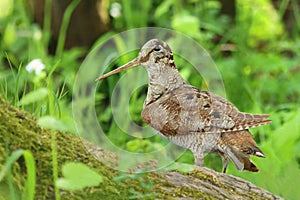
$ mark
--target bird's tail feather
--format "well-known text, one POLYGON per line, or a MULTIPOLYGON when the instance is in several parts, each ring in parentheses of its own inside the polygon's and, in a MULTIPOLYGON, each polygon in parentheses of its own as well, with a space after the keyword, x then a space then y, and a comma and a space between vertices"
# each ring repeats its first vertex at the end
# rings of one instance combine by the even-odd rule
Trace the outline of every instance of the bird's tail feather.
POLYGON ((234 164, 239 171, 246 170, 254 172, 260 171, 259 170, 251 160, 249 155, 246 154, 242 152, 231 147, 227 147, 226 149, 225 147, 225 155, 226 153, 228 157, 234 164))

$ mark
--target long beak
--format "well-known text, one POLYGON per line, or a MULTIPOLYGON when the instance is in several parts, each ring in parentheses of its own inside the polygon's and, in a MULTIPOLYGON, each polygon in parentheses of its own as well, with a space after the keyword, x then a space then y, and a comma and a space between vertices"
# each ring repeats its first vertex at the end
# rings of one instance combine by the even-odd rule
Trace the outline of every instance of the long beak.
POLYGON ((127 69, 140 65, 140 62, 138 58, 136 58, 131 61, 116 69, 103 75, 98 77, 95 81, 98 81, 106 78, 110 76, 118 73, 127 69))

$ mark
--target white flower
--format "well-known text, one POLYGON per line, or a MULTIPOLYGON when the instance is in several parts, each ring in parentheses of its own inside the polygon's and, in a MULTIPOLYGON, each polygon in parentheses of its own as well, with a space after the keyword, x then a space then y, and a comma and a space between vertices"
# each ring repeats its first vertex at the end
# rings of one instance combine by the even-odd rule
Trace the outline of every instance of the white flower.
POLYGON ((37 29, 33 31, 33 38, 36 40, 41 40, 42 36, 42 34, 41 30, 37 29))
POLYGON ((35 59, 33 60, 29 63, 27 64, 26 69, 29 73, 35 72, 36 75, 39 75, 43 70, 44 68, 45 70, 45 66, 42 62, 41 59, 35 59))
POLYGON ((113 18, 117 18, 121 16, 121 4, 120 4, 116 2, 115 2, 111 4, 111 8, 109 12, 110 14, 113 18))

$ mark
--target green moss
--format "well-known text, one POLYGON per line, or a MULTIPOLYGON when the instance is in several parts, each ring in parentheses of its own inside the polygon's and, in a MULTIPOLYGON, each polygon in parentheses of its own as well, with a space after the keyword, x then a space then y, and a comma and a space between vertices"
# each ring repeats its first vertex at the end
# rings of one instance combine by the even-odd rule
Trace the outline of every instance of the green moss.
MULTIPOLYGON (((29 114, 10 105, 0 97, 0 152, 2 156, 0 158, 0 169, 10 153, 17 149, 26 149, 32 152, 36 161, 37 176, 36 193, 36 199, 54 199, 54 187, 52 175, 51 135, 51 131, 41 128, 36 124, 36 120, 29 114)), ((87 164, 96 171, 102 174, 104 179, 103 183, 97 187, 93 187, 74 192, 62 191, 61 194, 62 199, 98 199, 102 197, 106 199, 127 199, 127 197, 131 195, 128 190, 130 185, 133 185, 135 190, 140 191, 144 191, 144 189, 138 187, 138 180, 131 179, 124 182, 116 182, 112 180, 113 177, 118 176, 119 172, 112 169, 106 166, 97 160, 87 152, 85 147, 79 137, 67 133, 59 132, 57 134, 58 164, 59 171, 65 162, 81 162, 87 164)), ((13 165, 13 178, 16 189, 21 191, 24 189, 24 185, 26 178, 26 168, 24 160, 20 159, 13 165)), ((61 176, 60 171, 58 176, 61 176)))
POLYGON ((194 188, 188 187, 174 187, 174 185, 170 183, 164 174, 160 173, 154 173, 149 176, 151 181, 155 184, 155 186, 154 190, 158 193, 159 193, 159 197, 162 199, 172 199, 177 198, 192 197, 196 199, 212 199, 212 197, 206 196, 208 195, 199 190, 195 190, 194 188))

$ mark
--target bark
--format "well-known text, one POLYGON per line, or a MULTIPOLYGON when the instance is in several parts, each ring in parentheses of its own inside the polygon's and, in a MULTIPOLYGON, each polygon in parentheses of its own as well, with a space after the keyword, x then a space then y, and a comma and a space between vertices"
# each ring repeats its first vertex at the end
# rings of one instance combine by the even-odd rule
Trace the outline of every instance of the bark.
MULTIPOLYGON (((107 9, 108 6, 107 1, 99 0, 85 0, 81 1, 72 14, 69 26, 68 27, 65 45, 65 48, 69 48, 77 46, 82 46, 89 47, 103 34, 109 30, 109 17, 107 9)), ((69 0, 52 0, 51 15, 51 20, 52 42, 50 50, 54 51, 58 39, 63 16, 67 6, 73 1, 69 0)), ((43 27, 45 11, 44 13, 45 0, 30 0, 29 2, 33 13, 33 17, 34 21, 38 23, 42 27, 43 27)))
MULTIPOLYGON (((288 1, 283 10, 283 13, 282 20, 286 30, 288 33, 290 37, 297 37, 299 36, 299 32, 300 26, 299 28, 299 23, 296 18, 297 14, 295 13, 299 12, 298 10, 300 7, 300 0, 294 0, 296 1, 288 1), (297 24, 298 22, 298 26, 297 24), (293 3, 294 2, 294 5, 293 3)), ((282 9, 281 6, 284 5, 282 1, 276 0, 272 0, 272 2, 275 8, 279 11, 282 9)), ((279 14, 281 14, 280 12, 279 14)))
MULTIPOLYGON (((126 178, 121 181, 114 181, 113 178, 119 176, 121 173, 108 167, 88 153, 80 138, 68 133, 61 132, 57 132, 58 162, 60 170, 63 163, 70 161, 80 162, 84 163, 102 175, 104 180, 98 187, 93 187, 78 191, 73 192, 61 191, 61 199, 140 199, 143 197, 147 199, 281 199, 281 198, 242 179, 226 174, 222 174, 206 168, 196 168, 192 171, 187 173, 176 171, 150 172, 141 175, 136 178, 126 178), (151 183, 152 187, 145 187, 142 183, 151 183)), ((20 148, 30 150, 33 154, 36 161, 37 177, 36 195, 35 199, 54 199, 52 175, 51 136, 51 131, 39 127, 36 123, 35 119, 28 113, 10 105, 0 96, 0 156, 0 170, 10 152, 20 148)), ((22 192, 26 176, 26 167, 23 160, 19 159, 14 165, 12 170, 15 187, 22 192)), ((91 145, 90 149, 109 162, 117 162, 117 156, 100 148, 91 145)), ((1 192, 8 185, 0 184, 0 190, 1 192)))
POLYGON ((220 2, 222 6, 221 7, 221 14, 224 14, 230 17, 233 22, 233 24, 235 19, 236 13, 236 9, 235 4, 236 4, 235 0, 219 0, 219 2, 220 2))

